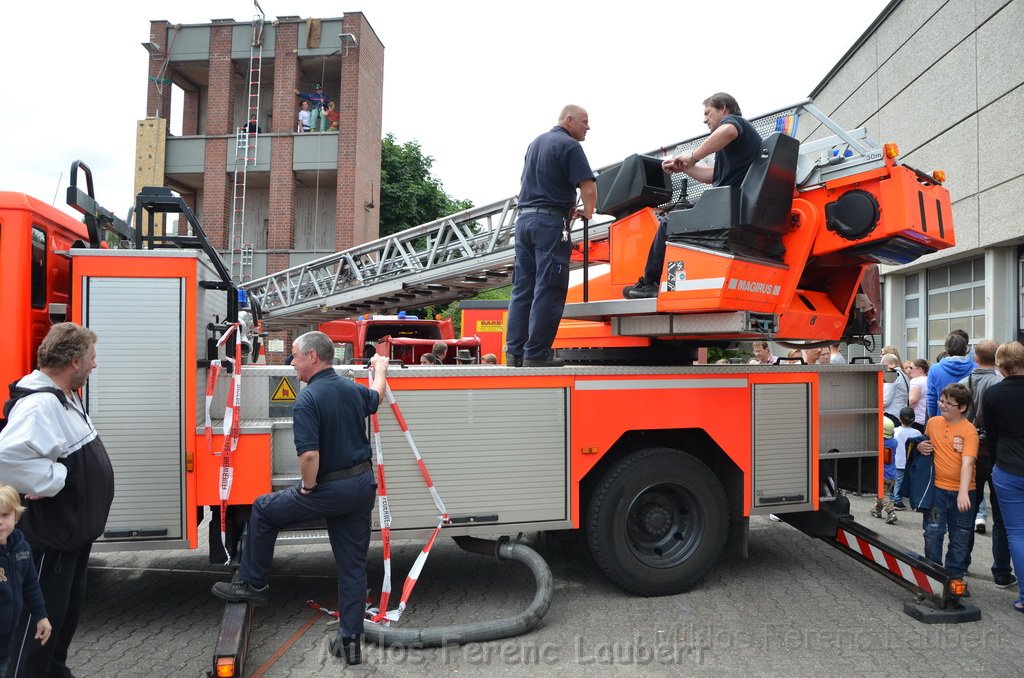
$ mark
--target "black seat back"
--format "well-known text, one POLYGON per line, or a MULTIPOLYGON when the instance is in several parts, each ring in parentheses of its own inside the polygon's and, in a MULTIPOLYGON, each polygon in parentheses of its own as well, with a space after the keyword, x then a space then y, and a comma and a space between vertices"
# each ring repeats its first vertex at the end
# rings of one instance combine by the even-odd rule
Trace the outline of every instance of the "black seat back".
POLYGON ((789 228, 800 142, 787 134, 775 133, 762 141, 760 152, 748 169, 740 186, 721 186, 706 189, 694 208, 674 211, 668 214, 667 236, 669 240, 690 243, 715 249, 722 249, 741 255, 782 260, 785 251, 780 238, 789 228))
POLYGON ((775 133, 763 140, 760 153, 750 166, 741 185, 741 211, 739 225, 748 225, 779 234, 785 233, 789 227, 799 148, 799 142, 790 135, 775 133))

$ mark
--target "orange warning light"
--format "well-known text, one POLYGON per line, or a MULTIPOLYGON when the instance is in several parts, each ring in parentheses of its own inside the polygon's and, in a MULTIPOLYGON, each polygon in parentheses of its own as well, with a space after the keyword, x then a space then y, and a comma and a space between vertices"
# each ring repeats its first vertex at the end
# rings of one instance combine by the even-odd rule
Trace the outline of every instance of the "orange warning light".
POLYGON ((932 177, 940 184, 945 182, 947 177, 945 170, 933 170, 932 177))
POLYGON ((952 595, 958 596, 963 596, 966 591, 966 584, 963 579, 954 579, 950 581, 949 590, 952 595))
POLYGON ((892 142, 884 144, 883 149, 886 158, 891 159, 895 159, 899 154, 899 148, 897 144, 892 142))
POLYGON ((218 678, 234 678, 236 675, 236 670, 234 658, 230 657, 218 657, 216 664, 216 674, 218 678))

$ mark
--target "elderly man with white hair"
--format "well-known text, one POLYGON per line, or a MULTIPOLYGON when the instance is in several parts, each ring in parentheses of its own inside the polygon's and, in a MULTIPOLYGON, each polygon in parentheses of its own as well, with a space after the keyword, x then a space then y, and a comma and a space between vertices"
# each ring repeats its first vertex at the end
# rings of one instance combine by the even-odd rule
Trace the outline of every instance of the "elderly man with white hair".
POLYGON ((899 412, 902 408, 909 405, 909 381, 900 364, 898 356, 888 353, 882 356, 881 361, 885 371, 886 381, 883 391, 883 404, 885 416, 892 420, 895 426, 900 426, 899 412))

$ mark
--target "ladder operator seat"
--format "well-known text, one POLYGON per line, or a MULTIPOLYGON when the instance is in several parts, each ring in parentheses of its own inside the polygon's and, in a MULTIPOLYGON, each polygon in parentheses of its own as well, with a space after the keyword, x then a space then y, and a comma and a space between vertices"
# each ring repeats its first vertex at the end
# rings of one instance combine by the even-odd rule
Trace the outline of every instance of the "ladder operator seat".
POLYGON ((693 208, 672 211, 668 213, 667 236, 669 241, 693 244, 731 252, 740 255, 781 260, 785 252, 781 239, 789 228, 800 143, 795 138, 781 133, 774 133, 762 141, 761 151, 750 166, 740 186, 718 186, 705 190, 693 208))

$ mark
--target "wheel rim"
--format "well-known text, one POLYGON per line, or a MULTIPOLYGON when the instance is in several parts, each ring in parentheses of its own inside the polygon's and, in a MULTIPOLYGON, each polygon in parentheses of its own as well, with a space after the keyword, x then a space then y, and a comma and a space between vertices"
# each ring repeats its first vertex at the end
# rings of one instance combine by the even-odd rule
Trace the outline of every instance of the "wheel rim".
POLYGON ((626 519, 626 530, 629 549, 638 560, 651 567, 668 568, 676 566, 690 558, 702 540, 704 523, 702 510, 692 494, 684 486, 668 483, 657 483, 649 486, 636 495, 630 505, 626 519))

